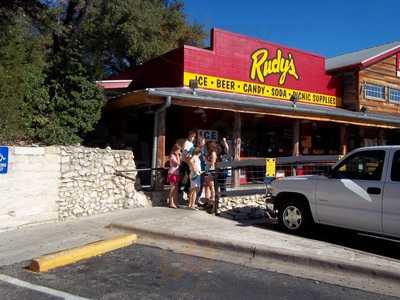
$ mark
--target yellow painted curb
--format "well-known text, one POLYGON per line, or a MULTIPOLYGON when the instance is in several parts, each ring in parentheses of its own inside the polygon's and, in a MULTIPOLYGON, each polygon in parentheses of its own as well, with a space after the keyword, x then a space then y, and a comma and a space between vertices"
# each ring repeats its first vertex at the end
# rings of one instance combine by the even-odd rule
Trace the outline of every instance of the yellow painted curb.
POLYGON ((85 259, 103 254, 111 251, 128 246, 134 243, 137 239, 137 234, 129 234, 120 236, 107 240, 103 240, 85 245, 81 247, 78 247, 70 249, 43 256, 37 259, 33 259, 28 267, 31 270, 35 272, 46 272, 52 269, 74 263, 79 261, 85 259))

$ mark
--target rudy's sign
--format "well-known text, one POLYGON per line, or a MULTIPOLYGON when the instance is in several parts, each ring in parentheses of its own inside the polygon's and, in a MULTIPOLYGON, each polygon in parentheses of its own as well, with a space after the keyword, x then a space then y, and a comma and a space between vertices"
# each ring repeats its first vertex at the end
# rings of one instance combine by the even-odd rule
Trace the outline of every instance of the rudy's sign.
POLYGON ((287 75, 292 75, 295 79, 299 79, 293 57, 289 52, 288 58, 282 57, 282 50, 278 49, 275 57, 270 59, 269 58, 269 49, 259 49, 252 54, 251 57, 252 60, 251 65, 250 78, 253 80, 257 80, 263 83, 265 80, 265 78, 271 74, 279 74, 279 85, 283 85, 286 81, 287 75))
POLYGON ((212 50, 208 50, 191 47, 185 47, 184 58, 184 85, 189 87, 189 81, 196 79, 200 88, 251 95, 284 100, 289 100, 295 97, 298 101, 315 104, 331 106, 340 106, 340 89, 339 82, 325 72, 325 59, 319 56, 294 49, 290 49, 240 35, 220 30, 213 29, 212 50))

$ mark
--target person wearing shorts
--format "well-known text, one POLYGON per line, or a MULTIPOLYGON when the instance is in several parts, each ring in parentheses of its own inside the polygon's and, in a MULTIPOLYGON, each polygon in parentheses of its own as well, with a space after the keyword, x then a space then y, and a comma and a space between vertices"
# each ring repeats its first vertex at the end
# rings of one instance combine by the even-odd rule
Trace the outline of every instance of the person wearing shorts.
POLYGON ((178 192, 184 192, 188 194, 186 195, 189 195, 190 187, 190 172, 189 161, 192 156, 192 153, 194 149, 194 143, 196 136, 196 132, 192 129, 188 134, 188 136, 183 145, 182 152, 182 156, 180 168, 180 172, 181 178, 178 190, 178 192))
POLYGON ((218 148, 215 142, 211 141, 210 140, 207 144, 207 155, 208 153, 206 160, 207 164, 207 168, 208 174, 205 179, 205 196, 207 200, 205 205, 207 209, 212 209, 213 206, 215 201, 215 196, 214 179, 215 173, 213 174, 216 168, 216 164, 218 155, 217 152, 218 152, 218 148))
POLYGON ((204 186, 205 176, 205 172, 207 168, 206 155, 206 141, 204 137, 199 137, 197 141, 197 147, 199 147, 201 151, 199 158, 200 158, 202 175, 200 177, 200 186, 197 195, 196 204, 202 207, 203 203, 201 202, 201 198, 204 186))
POLYGON ((196 209, 195 204, 197 196, 197 194, 200 188, 201 184, 201 163, 200 159, 201 149, 197 147, 193 150, 193 154, 190 160, 189 159, 190 175, 190 184, 189 201, 189 205, 188 203, 189 208, 196 209))
POLYGON ((181 156, 181 147, 177 144, 175 144, 172 149, 171 151, 170 158, 170 166, 168 170, 168 181, 171 186, 171 187, 168 198, 168 203, 169 207, 173 208, 177 208, 178 196, 178 187, 180 180, 179 171, 179 167, 181 163, 180 154, 181 156))

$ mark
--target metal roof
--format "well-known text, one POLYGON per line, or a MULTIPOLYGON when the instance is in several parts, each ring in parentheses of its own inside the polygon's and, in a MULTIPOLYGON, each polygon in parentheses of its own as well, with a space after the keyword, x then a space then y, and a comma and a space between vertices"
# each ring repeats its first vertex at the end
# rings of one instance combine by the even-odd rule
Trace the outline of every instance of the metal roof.
POLYGON ((350 53, 326 59, 325 63, 325 67, 327 71, 343 68, 345 67, 357 65, 365 63, 378 57, 386 54, 397 49, 400 49, 400 42, 396 41, 390 43, 350 53))
POLYGON ((152 88, 146 89, 149 96, 159 96, 163 97, 172 96, 173 102, 179 100, 178 105, 196 106, 200 107, 238 111, 240 112, 273 114, 284 117, 302 118, 305 116, 312 118, 335 122, 368 126, 386 127, 393 128, 400 128, 400 117, 386 114, 369 112, 364 113, 362 112, 352 111, 340 108, 297 102, 295 106, 291 101, 279 100, 261 97, 220 92, 200 89, 196 89, 194 93, 191 89, 182 87, 176 88, 152 88))

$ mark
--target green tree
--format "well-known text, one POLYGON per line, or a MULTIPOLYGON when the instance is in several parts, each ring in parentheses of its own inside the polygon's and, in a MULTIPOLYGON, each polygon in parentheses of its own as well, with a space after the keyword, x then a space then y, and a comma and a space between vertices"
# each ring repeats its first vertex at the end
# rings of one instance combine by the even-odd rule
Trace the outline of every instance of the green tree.
POLYGON ((87 15, 81 25, 81 33, 86 52, 87 64, 95 78, 107 77, 112 73, 119 72, 127 68, 135 67, 153 58, 184 44, 197 45, 202 45, 205 37, 205 33, 201 25, 189 23, 183 11, 184 6, 182 1, 142 0, 98 0, 87 7, 87 15))
POLYGON ((0 36, 0 102, 0 124, 1 128, 0 137, 2 142, 14 143, 23 140, 38 142, 44 144, 71 144, 81 142, 82 138, 92 129, 100 117, 104 99, 102 92, 88 76, 82 58, 84 52, 78 36, 76 22, 80 17, 78 5, 80 1, 69 1, 65 6, 43 7, 39 5, 34 9, 19 1, 9 1, 10 8, 1 7, 1 12, 4 16, 1 26, 2 30, 0 36), (37 9, 41 9, 41 17, 31 18, 37 9))
POLYGON ((32 118, 30 106, 31 102, 45 101, 48 99, 47 90, 44 84, 44 75, 43 71, 44 65, 44 59, 42 41, 40 37, 33 33, 29 18, 28 18, 18 10, 12 12, 5 9, 0 9, 0 45, 0 143, 11 143, 17 141, 29 140, 33 138, 34 134, 30 127, 32 118))
POLYGON ((137 66, 150 59, 185 43, 196 45, 201 44, 205 36, 202 26, 188 22, 183 12, 183 3, 179 1, 155 0, 9 0, 0 2, 0 141, 29 140, 46 144, 70 144, 80 142, 94 127, 98 121, 105 101, 102 91, 96 86, 95 81, 128 68, 137 66))
MULTIPOLYGON (((46 83, 49 90, 49 102, 44 106, 35 106, 34 111, 39 112, 40 118, 37 118, 33 124, 35 133, 38 138, 48 144, 72 144, 81 142, 83 137, 94 128, 101 115, 101 110, 105 100, 102 92, 88 74, 87 69, 84 63, 84 52, 81 37, 79 33, 80 25, 85 15, 86 7, 82 5, 83 1, 68 1, 64 12, 59 14, 64 18, 59 18, 60 22, 52 34, 52 41, 48 59, 47 78, 46 83)), ((91 1, 86 1, 86 4, 91 1)))

